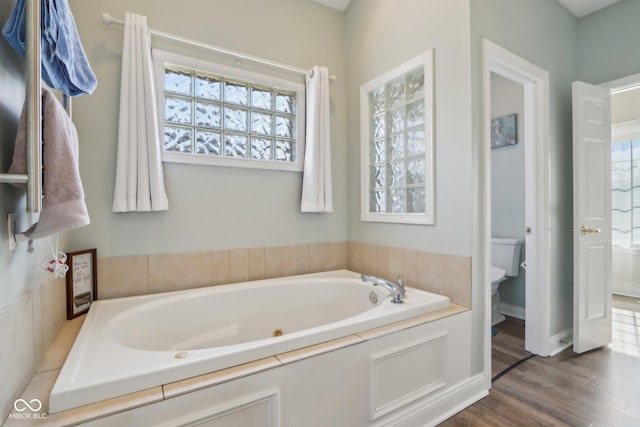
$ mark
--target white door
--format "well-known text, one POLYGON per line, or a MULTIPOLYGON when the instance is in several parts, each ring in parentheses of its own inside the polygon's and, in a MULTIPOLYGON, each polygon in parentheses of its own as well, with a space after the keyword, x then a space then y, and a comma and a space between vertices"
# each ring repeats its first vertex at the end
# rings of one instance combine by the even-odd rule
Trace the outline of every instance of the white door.
POLYGON ((573 98, 573 203, 574 283, 574 325, 573 348, 575 352, 580 353, 608 344, 611 340, 611 174, 610 169, 611 159, 610 90, 575 81, 572 86, 573 98))

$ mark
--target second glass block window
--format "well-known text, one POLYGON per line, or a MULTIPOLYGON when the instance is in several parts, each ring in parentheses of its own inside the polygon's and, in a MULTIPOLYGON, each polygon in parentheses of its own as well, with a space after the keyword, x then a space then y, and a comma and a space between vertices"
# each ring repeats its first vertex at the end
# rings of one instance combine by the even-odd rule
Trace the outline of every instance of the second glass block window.
POLYGON ((369 102, 369 125, 371 130, 369 145, 373 190, 376 196, 370 206, 370 212, 413 213, 425 213, 425 203, 416 203, 408 195, 422 194, 424 190, 426 174, 425 154, 427 145, 425 124, 424 67, 419 66, 400 77, 368 92, 369 102), (383 173, 385 179, 380 179, 383 173))
POLYGON ((433 224, 432 130, 432 83, 432 51, 427 53, 362 86, 361 98, 363 121, 368 127, 362 130, 363 162, 367 161, 369 176, 363 183, 362 220, 433 224))

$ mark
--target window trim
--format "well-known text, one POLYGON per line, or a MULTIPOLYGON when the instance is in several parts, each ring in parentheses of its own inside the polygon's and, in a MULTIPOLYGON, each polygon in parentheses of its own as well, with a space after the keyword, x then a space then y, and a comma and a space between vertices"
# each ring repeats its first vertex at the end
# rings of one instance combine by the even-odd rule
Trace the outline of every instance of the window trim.
POLYGON ((635 119, 637 120, 633 120, 622 122, 613 123, 611 126, 612 132, 612 142, 617 142, 625 140, 640 139, 640 119, 635 119))
POLYGON ((435 182, 434 147, 435 143, 434 108, 434 92, 433 49, 429 49, 422 54, 362 85, 360 90, 361 174, 361 221, 368 222, 380 222, 410 224, 435 225, 435 182), (426 139, 425 156, 425 213, 396 213, 388 212, 382 213, 370 212, 370 178, 369 171, 370 147, 369 138, 370 134, 369 117, 369 92, 403 75, 420 66, 424 66, 425 134, 426 139))
POLYGON ((208 165, 299 172, 303 172, 305 149, 305 124, 306 111, 305 84, 231 67, 208 61, 153 48, 152 52, 157 100, 159 133, 161 140, 162 162, 201 165, 208 165), (296 162, 291 162, 202 155, 190 153, 170 152, 164 150, 164 105, 165 101, 164 82, 165 63, 221 75, 233 79, 239 79, 253 83, 296 92, 296 162))

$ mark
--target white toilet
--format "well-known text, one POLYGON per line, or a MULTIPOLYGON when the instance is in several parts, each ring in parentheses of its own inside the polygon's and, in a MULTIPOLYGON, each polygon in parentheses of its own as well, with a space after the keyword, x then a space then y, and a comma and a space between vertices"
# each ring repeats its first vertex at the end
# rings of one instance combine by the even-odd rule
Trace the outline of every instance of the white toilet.
POLYGON ((521 250, 524 240, 505 238, 492 238, 492 262, 491 275, 492 297, 492 326, 501 322, 506 318, 499 311, 499 284, 509 277, 515 277, 519 275, 521 250))

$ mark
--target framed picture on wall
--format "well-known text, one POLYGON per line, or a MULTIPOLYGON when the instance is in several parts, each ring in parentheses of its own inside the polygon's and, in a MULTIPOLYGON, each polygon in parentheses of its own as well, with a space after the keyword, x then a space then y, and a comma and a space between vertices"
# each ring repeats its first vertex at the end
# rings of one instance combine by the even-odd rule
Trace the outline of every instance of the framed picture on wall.
POLYGON ((68 253, 66 262, 69 267, 66 277, 67 293, 67 319, 69 320, 87 312, 90 307, 92 302, 97 299, 97 270, 96 272, 97 261, 96 248, 86 250, 68 253))
POLYGON ((517 116, 515 113, 499 117, 491 120, 491 149, 517 144, 517 116))

